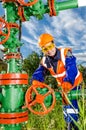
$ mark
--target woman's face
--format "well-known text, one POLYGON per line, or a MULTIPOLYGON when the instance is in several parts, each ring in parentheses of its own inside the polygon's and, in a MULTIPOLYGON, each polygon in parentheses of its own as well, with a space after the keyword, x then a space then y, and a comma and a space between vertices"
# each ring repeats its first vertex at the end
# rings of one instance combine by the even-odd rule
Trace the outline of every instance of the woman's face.
POLYGON ((43 53, 46 55, 53 57, 54 56, 56 52, 56 48, 54 43, 50 42, 49 43, 45 45, 42 49, 43 53))

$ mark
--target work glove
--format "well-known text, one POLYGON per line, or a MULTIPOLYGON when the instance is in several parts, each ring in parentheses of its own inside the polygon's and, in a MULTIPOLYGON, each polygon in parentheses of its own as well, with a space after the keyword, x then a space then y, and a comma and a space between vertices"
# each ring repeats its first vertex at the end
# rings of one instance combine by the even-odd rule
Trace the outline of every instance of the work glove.
POLYGON ((66 93, 68 93, 73 87, 71 83, 67 82, 63 82, 62 85, 62 90, 66 93))
POLYGON ((63 82, 62 85, 62 101, 64 105, 66 105, 70 104, 70 102, 67 96, 67 94, 73 87, 71 83, 67 82, 63 82))

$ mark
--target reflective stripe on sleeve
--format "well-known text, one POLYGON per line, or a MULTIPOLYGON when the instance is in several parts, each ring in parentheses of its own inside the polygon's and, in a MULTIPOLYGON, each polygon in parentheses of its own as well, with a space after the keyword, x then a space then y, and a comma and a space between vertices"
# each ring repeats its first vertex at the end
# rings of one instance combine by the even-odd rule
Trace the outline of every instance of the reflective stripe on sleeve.
POLYGON ((76 79, 80 74, 79 69, 78 72, 75 78, 76 79))
POLYGON ((65 65, 65 61, 64 50, 66 48, 62 48, 61 51, 61 58, 64 65, 65 65))
POLYGON ((43 64, 47 69, 47 64, 46 66, 45 61, 46 57, 43 57, 42 62, 43 60, 43 64))
POLYGON ((78 112, 79 114, 78 109, 67 108, 69 109, 66 110, 68 114, 78 114, 78 112))

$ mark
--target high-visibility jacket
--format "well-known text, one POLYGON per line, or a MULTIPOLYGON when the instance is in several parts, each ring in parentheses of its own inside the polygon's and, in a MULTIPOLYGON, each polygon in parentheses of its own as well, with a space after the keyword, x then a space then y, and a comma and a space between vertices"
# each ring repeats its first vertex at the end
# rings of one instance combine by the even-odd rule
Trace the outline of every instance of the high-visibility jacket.
POLYGON ((59 55, 57 59, 56 63, 55 67, 56 65, 56 71, 55 73, 54 67, 49 60, 49 57, 47 56, 45 56, 42 58, 41 65, 38 69, 34 72, 32 80, 33 79, 38 80, 43 82, 43 78, 42 77, 44 76, 43 71, 44 73, 44 68, 50 71, 51 75, 56 78, 57 81, 59 86, 61 86, 61 85, 63 81, 67 81, 69 82, 74 86, 78 86, 82 81, 82 75, 79 71, 76 66, 76 64, 74 60, 75 60, 75 57, 72 55, 68 56, 68 52, 71 52, 71 49, 69 48, 59 48, 56 50, 60 53, 56 54, 59 55), (69 80, 72 79, 74 78, 74 81, 72 82, 69 80), (70 62, 71 60, 71 64, 70 66, 70 62), (69 76, 68 78, 66 77, 69 76))

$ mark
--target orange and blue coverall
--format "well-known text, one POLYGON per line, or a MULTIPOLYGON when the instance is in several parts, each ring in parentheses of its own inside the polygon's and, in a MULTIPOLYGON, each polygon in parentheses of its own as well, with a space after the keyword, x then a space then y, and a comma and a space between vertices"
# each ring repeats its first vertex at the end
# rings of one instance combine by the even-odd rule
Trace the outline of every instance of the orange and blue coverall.
MULTIPOLYGON (((65 83, 66 82, 71 84, 72 88, 70 88, 70 91, 74 89, 75 91, 78 87, 79 90, 79 85, 82 81, 82 76, 78 69, 76 65, 76 57, 72 55, 72 52, 70 48, 56 48, 56 53, 54 57, 46 56, 43 57, 41 62, 39 66, 33 74, 32 77, 31 81, 36 80, 42 82, 44 82, 44 80, 47 70, 49 70, 52 76, 55 77, 60 87, 63 83, 65 83)), ((74 107, 74 108, 70 105, 64 105, 63 107, 63 111, 64 117, 67 123, 72 121, 71 117, 75 120, 77 121, 78 119, 78 109, 79 109, 78 107, 77 100, 72 100, 71 102, 74 107)))

